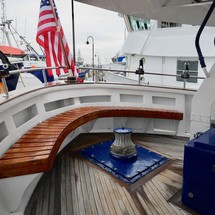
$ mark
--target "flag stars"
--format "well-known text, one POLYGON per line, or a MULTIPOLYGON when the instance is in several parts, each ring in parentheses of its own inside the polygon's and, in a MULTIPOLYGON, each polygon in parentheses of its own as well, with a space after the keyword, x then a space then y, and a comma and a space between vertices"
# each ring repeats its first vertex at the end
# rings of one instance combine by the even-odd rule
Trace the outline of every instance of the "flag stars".
POLYGON ((41 2, 40 6, 43 7, 41 6, 46 6, 50 5, 50 1, 48 0, 41 0, 41 2))

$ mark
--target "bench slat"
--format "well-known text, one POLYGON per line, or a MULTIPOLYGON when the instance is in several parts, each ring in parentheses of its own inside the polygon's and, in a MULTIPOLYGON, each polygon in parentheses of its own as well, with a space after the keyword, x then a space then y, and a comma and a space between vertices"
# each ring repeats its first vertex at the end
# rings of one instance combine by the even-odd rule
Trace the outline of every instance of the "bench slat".
POLYGON ((46 150, 34 151, 25 151, 21 152, 7 153, 1 158, 2 160, 17 159, 17 161, 18 163, 20 158, 28 157, 34 159, 34 157, 35 157, 43 155, 48 155, 50 154, 52 150, 50 148, 49 150, 45 149, 46 150))
POLYGON ((11 147, 9 151, 5 154, 11 153, 9 154, 12 154, 20 152, 24 153, 27 152, 38 151, 51 150, 53 147, 53 145, 49 146, 44 146, 40 144, 39 146, 33 146, 30 144, 29 143, 27 147, 23 147, 21 144, 21 147, 17 148, 19 147, 11 147))
POLYGON ((34 141, 36 142, 32 142, 35 140, 33 140, 30 142, 31 141, 27 142, 17 143, 12 146, 14 148, 12 149, 17 148, 22 148, 33 147, 31 148, 37 147, 41 147, 41 143, 42 142, 44 143, 42 144, 44 147, 47 146, 52 146, 56 143, 54 142, 49 141, 45 142, 45 141, 38 142, 34 141))

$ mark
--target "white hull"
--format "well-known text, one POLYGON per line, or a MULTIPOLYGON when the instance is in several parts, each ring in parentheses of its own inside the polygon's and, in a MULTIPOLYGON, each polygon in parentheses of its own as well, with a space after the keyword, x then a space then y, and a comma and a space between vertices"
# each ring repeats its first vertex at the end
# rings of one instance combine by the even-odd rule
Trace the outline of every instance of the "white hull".
MULTIPOLYGON (((98 119, 80 127, 74 131, 67 137, 62 145, 60 150, 63 148, 80 133, 97 132, 112 132, 115 127, 125 126, 132 127, 135 133, 148 133, 163 134, 185 136, 189 136, 190 130, 190 106, 191 100, 195 92, 191 91, 172 89, 170 93, 168 89, 153 89, 149 87, 138 86, 101 84, 82 84, 78 85, 58 85, 51 87, 45 87, 40 89, 36 89, 19 97, 18 91, 11 94, 11 100, 1 103, 1 109, 0 116, 1 120, 0 124, 1 132, 1 155, 15 142, 30 129, 42 121, 52 116, 70 109, 82 106, 102 105, 107 106, 119 106, 152 107, 178 110, 184 113, 184 119, 180 122, 170 120, 152 119, 122 118, 116 118, 98 119), (52 101, 52 106, 49 112, 44 108, 52 101), (66 104, 71 99, 71 105, 66 104), (59 103, 64 105, 59 108, 59 103), (6 129, 10 126, 10 130, 6 129)), ((42 174, 34 174, 32 175, 15 177, 13 178, 0 179, 0 185, 1 211, 15 212, 23 211, 26 205, 36 183, 42 174), (13 185, 15 186, 12 192, 8 192, 13 185), (16 195, 14 195, 14 189, 16 190, 16 195)))

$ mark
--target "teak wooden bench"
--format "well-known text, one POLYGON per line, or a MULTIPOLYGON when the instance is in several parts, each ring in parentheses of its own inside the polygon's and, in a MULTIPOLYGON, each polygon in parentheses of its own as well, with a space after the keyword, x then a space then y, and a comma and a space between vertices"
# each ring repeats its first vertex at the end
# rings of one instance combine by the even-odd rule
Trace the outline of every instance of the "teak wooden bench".
POLYGON ((156 118, 164 119, 183 120, 183 113, 178 111, 170 110, 147 108, 119 107, 93 106, 91 107, 82 107, 73 109, 52 117, 40 123, 31 129, 6 151, 6 152, 0 159, 0 178, 4 178, 49 171, 52 167, 58 151, 63 141, 69 133, 81 125, 98 118, 107 117, 133 117, 156 118))

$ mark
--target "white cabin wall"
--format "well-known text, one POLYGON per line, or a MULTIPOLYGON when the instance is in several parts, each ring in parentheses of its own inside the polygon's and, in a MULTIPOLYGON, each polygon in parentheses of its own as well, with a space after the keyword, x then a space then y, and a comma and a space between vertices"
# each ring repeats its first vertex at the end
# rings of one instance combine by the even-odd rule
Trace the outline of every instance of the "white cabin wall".
MULTIPOLYGON (((176 74, 177 68, 177 59, 190 60, 198 60, 197 52, 195 46, 195 38, 200 26, 182 25, 182 27, 162 28, 157 28, 157 22, 152 19, 151 30, 133 31, 129 32, 126 39, 124 43, 121 51, 127 58, 127 62, 126 69, 129 70, 136 71, 139 65, 139 61, 143 56, 146 61, 144 68, 145 72, 153 72, 171 74, 176 74)), ((213 46, 214 37, 215 29, 207 26, 204 30, 204 34, 201 35, 200 42, 200 46, 202 50, 208 70, 212 67, 215 58, 213 46)), ((164 77, 160 78, 153 76, 154 77, 145 75, 145 81, 151 83, 169 85, 170 82, 173 86, 183 87, 183 82, 178 82, 175 77, 164 77)), ((198 89, 202 82, 202 80, 198 80, 198 84, 192 83, 187 83, 185 87, 191 88, 198 89)), ((199 63, 198 70, 198 76, 205 77, 205 76, 199 63)), ((132 75, 136 81, 137 76, 129 73, 130 79, 132 75)))
MULTIPOLYGON (((198 61, 198 58, 180 58, 176 57, 156 56, 149 56, 133 55, 129 55, 131 56, 127 56, 127 69, 129 70, 136 71, 136 70, 139 66, 139 61, 143 56, 145 59, 144 70, 145 72, 154 73, 167 74, 176 75, 177 73, 177 61, 178 59, 189 60, 194 60, 198 61)), ((171 85, 169 86, 183 87, 184 82, 180 82, 176 80, 176 77, 164 76, 151 75, 145 74, 144 76, 146 84, 147 83, 152 84, 171 85)), ((198 89, 201 84, 202 84, 203 80, 199 79, 197 83, 191 83, 187 82, 186 85, 187 88, 198 89)), ((208 57, 210 58, 206 58, 206 62, 208 71, 210 70, 212 66, 214 61, 214 57, 208 57)), ((205 77, 205 75, 202 69, 200 63, 198 66, 198 76, 201 77, 205 77)), ((136 74, 127 74, 127 77, 132 78, 136 80, 139 78, 136 74)))
POLYGON ((195 96, 194 96, 192 101, 191 118, 191 138, 198 132, 203 132, 209 129, 210 127, 211 122, 214 122, 215 117, 215 110, 214 106, 215 100, 215 63, 209 72, 210 76, 210 77, 205 79, 195 96))
MULTIPOLYGON (((122 52, 130 55, 134 54, 141 55, 154 56, 189 57, 197 57, 197 54, 195 46, 195 40, 196 34, 199 28, 198 26, 183 26, 182 27, 166 28, 158 28, 155 26, 151 31, 147 30, 143 31, 135 31, 129 32, 125 41, 122 47, 121 53, 122 52)), ((203 53, 205 57, 214 57, 213 41, 214 39, 214 28, 206 27, 203 34, 200 39, 200 45, 203 53)))

